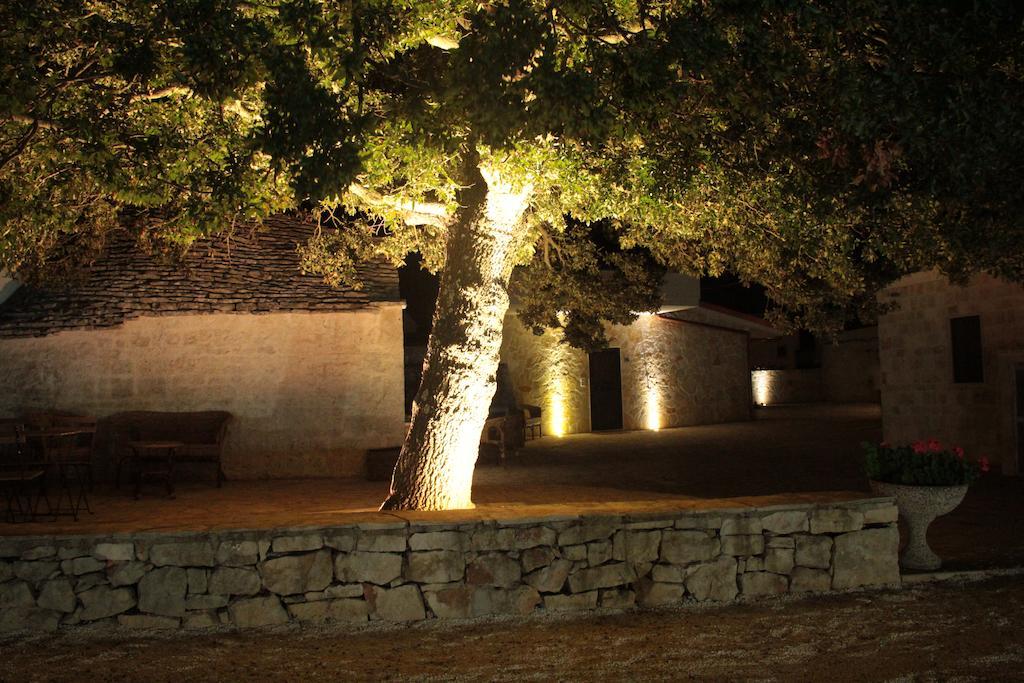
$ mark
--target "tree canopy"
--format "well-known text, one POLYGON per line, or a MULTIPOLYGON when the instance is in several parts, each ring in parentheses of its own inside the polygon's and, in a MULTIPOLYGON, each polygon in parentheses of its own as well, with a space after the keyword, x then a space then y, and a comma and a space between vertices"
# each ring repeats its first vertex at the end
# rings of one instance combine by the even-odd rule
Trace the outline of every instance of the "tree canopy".
MULTIPOLYGON (((177 243, 290 208, 351 217, 313 242, 304 254, 306 266, 341 282, 353 276, 352 260, 377 252, 397 261, 416 249, 433 270, 444 267, 446 218, 456 210, 465 150, 529 197, 521 230, 530 231, 519 258, 536 281, 558 280, 525 310, 530 325, 559 326, 552 308, 576 305, 572 337, 593 339, 597 317, 615 318, 608 306, 588 308, 594 279, 581 274, 609 258, 575 226, 604 220, 628 255, 640 249, 664 267, 695 273, 736 272, 743 280, 762 283, 781 312, 805 327, 832 327, 854 306, 870 302, 877 287, 908 271, 936 266, 955 276, 982 269, 1019 280, 1024 274, 1021 215, 1024 144, 1024 8, 1011 0, 974 3, 879 0, 776 0, 501 2, 398 0, 44 0, 0 7, 0 266, 29 278, 101 243, 104 230, 130 219, 149 235, 177 243)), ((647 296, 639 261, 620 264, 640 282, 628 305, 647 296)))

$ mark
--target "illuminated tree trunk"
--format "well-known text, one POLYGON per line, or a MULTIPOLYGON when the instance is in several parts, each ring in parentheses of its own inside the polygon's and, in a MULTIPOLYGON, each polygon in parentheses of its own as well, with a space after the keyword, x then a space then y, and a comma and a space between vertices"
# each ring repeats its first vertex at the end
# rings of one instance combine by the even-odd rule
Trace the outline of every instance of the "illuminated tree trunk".
POLYGON ((495 388, 504 317, 509 305, 507 289, 517 252, 522 246, 525 231, 521 225, 529 190, 515 192, 496 177, 472 165, 467 172, 460 200, 461 210, 449 228, 446 257, 421 382, 412 407, 412 421, 392 479, 391 490, 381 509, 441 510, 473 507, 471 496, 472 479, 481 436, 495 388))

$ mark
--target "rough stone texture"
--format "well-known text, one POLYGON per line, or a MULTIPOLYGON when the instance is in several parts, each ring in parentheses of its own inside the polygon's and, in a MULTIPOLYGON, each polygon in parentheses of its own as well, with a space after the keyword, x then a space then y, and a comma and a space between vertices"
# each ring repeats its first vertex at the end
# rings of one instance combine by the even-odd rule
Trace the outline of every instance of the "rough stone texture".
POLYGON ((100 572, 83 575, 75 582, 75 592, 80 593, 95 586, 108 584, 108 580, 105 574, 100 572))
POLYGON ((465 543, 465 538, 463 534, 455 531, 442 531, 438 532, 415 533, 411 535, 409 539, 409 548, 413 551, 438 550, 461 551, 465 543))
POLYGON ((658 559, 661 540, 661 531, 626 531, 624 541, 625 558, 620 558, 636 564, 656 561, 658 559))
POLYGON ((216 612, 210 611, 203 611, 201 612, 189 612, 183 619, 181 624, 184 629, 207 629, 219 626, 221 622, 216 612))
POLYGON ((629 582, 634 578, 629 566, 624 563, 614 563, 593 568, 581 570, 569 576, 569 585, 571 593, 579 593, 592 591, 598 589, 620 586, 629 582))
POLYGON ((532 612, 541 599, 540 594, 535 590, 527 586, 520 586, 511 590, 507 590, 490 587, 479 587, 472 592, 471 611, 472 616, 484 616, 502 614, 526 615, 532 612))
POLYGON ((546 595, 543 599, 544 608, 551 612, 580 610, 585 609, 594 609, 597 605, 599 594, 596 590, 588 593, 582 593, 571 595, 546 595))
POLYGON ((644 580, 638 584, 637 597, 637 604, 646 607, 653 607, 680 603, 685 593, 683 585, 676 583, 664 583, 644 580))
POLYGON ((61 614, 55 611, 32 607, 13 607, 0 611, 0 633, 24 631, 37 632, 51 632, 57 629, 61 614))
POLYGON ((864 525, 886 524, 895 523, 898 518, 898 508, 894 505, 869 509, 864 511, 864 525))
POLYGON ((60 568, 60 563, 53 561, 22 561, 13 563, 13 573, 18 578, 36 584, 41 581, 55 576, 60 568))
POLYGON ((422 583, 446 583, 461 580, 465 569, 465 562, 461 553, 453 551, 439 550, 435 551, 414 552, 409 555, 406 579, 412 581, 422 583))
POLYGON ((77 603, 76 597, 69 580, 62 578, 46 582, 40 591, 37 603, 39 607, 64 613, 70 613, 74 611, 77 603))
POLYGON ((25 582, 21 581, 16 581, 0 584, 0 608, 4 608, 26 606, 31 606, 35 604, 29 585, 25 582))
POLYGON ((713 562, 702 564, 692 568, 687 572, 686 583, 686 590, 698 600, 710 600, 722 602, 732 601, 737 596, 737 563, 735 559, 730 557, 720 557, 713 562))
POLYGON ((613 550, 613 544, 609 541, 600 541, 587 544, 587 561, 590 566, 595 567, 605 563, 612 558, 613 550))
POLYGON ((119 542, 117 543, 100 543, 95 546, 92 552, 92 556, 99 560, 119 562, 135 560, 135 555, 134 544, 129 542, 119 542))
POLYGON ((365 600, 349 599, 337 599, 306 603, 298 603, 287 606, 288 612, 294 617, 300 621, 319 623, 334 621, 366 621, 368 617, 368 604, 365 600))
POLYGON ((817 509, 811 513, 810 524, 811 534, 840 533, 859 530, 864 526, 864 514, 859 510, 839 508, 817 509))
POLYGON ((826 592, 830 590, 832 581, 832 577, 828 571, 820 569, 814 569, 806 567, 796 567, 792 572, 790 580, 790 590, 793 592, 826 592))
POLYGON ((777 574, 765 572, 747 572, 741 575, 741 589, 744 597, 755 597, 777 595, 788 591, 788 581, 787 577, 777 574))
POLYGON ((300 555, 291 555, 268 560, 258 565, 264 587, 271 592, 281 595, 286 595, 324 590, 332 581, 332 571, 331 554, 328 549, 300 555))
POLYGON ((207 592, 208 582, 210 573, 207 569, 189 568, 187 572, 188 594, 198 594, 207 592))
POLYGON ((798 535, 794 537, 795 543, 795 565, 812 568, 828 569, 831 565, 832 545, 832 539, 827 536, 798 535))
POLYGON ((247 540, 240 541, 222 541, 219 545, 216 554, 216 561, 218 565, 227 566, 243 566, 252 565, 256 563, 258 559, 258 545, 255 541, 247 540))
POLYGON ((515 585, 521 578, 521 570, 518 562, 505 555, 495 553, 480 556, 468 564, 466 568, 466 582, 475 585, 484 585, 502 588, 509 588, 515 585))
POLYGON ((118 624, 129 629, 136 630, 150 630, 175 629, 179 627, 180 621, 178 618, 140 614, 120 614, 117 618, 118 624))
POLYGON ((523 550, 540 546, 551 546, 557 544, 557 534, 553 529, 542 526, 519 528, 515 529, 513 536, 514 540, 514 547, 519 550, 523 550))
POLYGON ((367 585, 365 594, 372 610, 371 614, 376 618, 391 621, 414 621, 424 619, 426 616, 422 598, 419 588, 414 585, 405 585, 392 589, 388 589, 367 585))
POLYGON ((684 564, 705 561, 712 559, 720 553, 720 543, 718 537, 710 536, 705 531, 667 530, 663 534, 661 552, 662 560, 676 564, 684 564))
POLYGON ((50 558, 56 555, 56 550, 53 546, 45 545, 37 546, 27 549, 20 554, 20 559, 28 561, 50 558))
POLYGON ((262 583, 258 572, 254 569, 234 567, 219 567, 213 571, 208 584, 208 590, 213 594, 238 595, 255 595, 260 591, 262 583))
POLYGON ((216 594, 207 594, 203 595, 196 595, 187 597, 185 601, 186 610, 212 610, 224 607, 229 603, 229 596, 216 594))
POLYGON ((91 557, 81 557, 64 561, 60 563, 61 571, 67 575, 80 575, 100 571, 106 568, 106 564, 91 557))
POLYGON ((472 534, 470 544, 470 549, 476 551, 507 550, 513 549, 515 544, 515 530, 511 528, 503 528, 499 529, 491 527, 484 528, 475 530, 472 534))
POLYGON ((562 546, 562 555, 565 559, 573 561, 585 561, 587 557, 587 547, 584 543, 579 545, 562 546))
POLYGON ((720 535, 724 537, 736 535, 761 535, 763 528, 763 524, 761 518, 757 516, 746 516, 742 517, 730 517, 723 520, 720 530, 720 535))
POLYGON ((79 594, 79 598, 82 604, 82 608, 78 614, 83 621, 91 621, 113 616, 127 611, 135 606, 136 602, 132 588, 110 588, 106 586, 97 586, 79 594))
POLYGON ((655 582, 672 583, 681 583, 685 582, 687 567, 680 565, 674 565, 658 564, 653 566, 651 577, 655 582))
POLYGON ((526 583, 543 593, 553 593, 561 591, 565 583, 572 565, 567 559, 556 560, 546 567, 526 575, 523 579, 526 583))
POLYGON ((756 535, 742 535, 726 536, 722 538, 722 553, 728 555, 739 556, 758 555, 764 552, 764 537, 760 534, 756 535))
POLYGON ((367 582, 379 585, 385 585, 398 578, 402 572, 402 555, 387 553, 375 553, 353 552, 345 554, 339 554, 335 562, 335 575, 338 581, 349 583, 356 582, 367 582))
POLYGON ((794 550, 790 548, 769 548, 765 551, 764 564, 764 569, 769 572, 781 574, 789 574, 794 566, 794 550))
POLYGON ((762 518, 762 522, 763 530, 775 534, 790 534, 800 532, 807 532, 809 529, 809 520, 806 511, 797 510, 795 511, 781 511, 770 514, 762 518))
POLYGON ((140 561, 128 561, 130 562, 118 563, 108 569, 108 577, 111 584, 116 587, 136 584, 148 570, 149 565, 140 561))
POLYGON ((895 527, 870 529, 845 534, 835 537, 835 544, 832 587, 836 590, 865 586, 898 584, 900 580, 897 553, 900 535, 895 527))
POLYGON ((7 581, 13 577, 13 569, 10 564, 11 563, 0 561, 0 584, 7 581))
POLYGON ((324 546, 323 537, 318 535, 296 535, 280 536, 273 539, 271 547, 272 552, 277 553, 291 553, 318 550, 324 546))
POLYGON ((545 547, 537 547, 523 551, 520 556, 520 560, 524 572, 528 573, 540 567, 549 565, 556 557, 555 551, 551 548, 545 547))
POLYGON ((178 567, 162 567, 149 572, 139 581, 138 588, 139 599, 138 604, 140 611, 167 616, 182 616, 185 611, 185 599, 187 591, 187 574, 185 570, 178 567))
POLYGON ((615 525, 608 523, 585 523, 573 526, 561 531, 558 535, 558 545, 565 546, 582 544, 593 541, 603 540, 611 537, 616 529, 615 525))
POLYGON ((228 612, 233 623, 241 628, 266 626, 287 623, 288 615, 277 596, 265 596, 243 599, 232 603, 228 608, 228 612))
POLYGON ((599 604, 602 608, 621 609, 627 609, 636 605, 636 594, 633 590, 622 588, 603 590, 599 592, 599 604))
POLYGON ((367 552, 402 552, 406 550, 407 542, 405 531, 399 532, 386 532, 370 534, 361 534, 357 542, 356 550, 367 552))
POLYGON ((344 552, 349 552, 355 549, 357 536, 355 533, 334 533, 324 537, 324 542, 327 547, 344 552))
POLYGON ((152 564, 158 567, 165 566, 190 567, 188 566, 207 567, 215 566, 215 551, 211 541, 191 541, 175 543, 168 543, 154 544, 149 551, 149 559, 152 564))

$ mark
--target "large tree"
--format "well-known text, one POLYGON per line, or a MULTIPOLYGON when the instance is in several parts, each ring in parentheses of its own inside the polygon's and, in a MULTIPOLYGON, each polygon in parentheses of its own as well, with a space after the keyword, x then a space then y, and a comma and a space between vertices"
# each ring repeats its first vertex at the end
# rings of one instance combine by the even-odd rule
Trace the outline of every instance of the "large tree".
POLYGON ((600 318, 624 320, 653 290, 646 261, 693 273, 733 272, 765 286, 779 313, 799 325, 828 329, 901 273, 936 266, 957 277, 982 269, 1019 280, 1024 273, 1020 211, 1024 140, 1024 13, 1017 2, 831 1, 792 0, 501 2, 397 0, 42 0, 25 8, 0 10, 4 59, 0 73, 0 257, 17 273, 45 272, 75 245, 125 219, 176 243, 289 207, 317 211, 328 227, 304 250, 304 266, 338 282, 352 279, 354 260, 381 253, 398 262, 413 249, 442 277, 434 322, 412 420, 384 508, 469 508, 478 441, 492 395, 510 279, 519 264, 534 296, 522 313, 532 327, 561 327, 576 344, 600 343, 600 318), (590 238, 597 222, 619 243, 611 254, 590 238), (618 278, 594 277, 607 265, 618 266, 618 278))

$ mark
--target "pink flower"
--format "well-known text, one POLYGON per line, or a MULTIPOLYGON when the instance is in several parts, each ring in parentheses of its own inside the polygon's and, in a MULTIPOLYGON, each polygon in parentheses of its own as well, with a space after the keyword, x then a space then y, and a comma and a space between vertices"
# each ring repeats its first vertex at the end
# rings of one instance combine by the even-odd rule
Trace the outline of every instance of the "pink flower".
POLYGON ((927 444, 923 441, 918 440, 912 444, 912 449, 915 454, 922 454, 926 453, 928 449, 927 444))
POLYGON ((927 448, 929 452, 940 452, 944 450, 941 443, 935 438, 930 438, 927 443, 927 448))
POLYGON ((883 448, 887 448, 885 449, 891 448, 891 446, 888 441, 884 441, 880 443, 880 447, 883 448))
POLYGON ((982 472, 986 473, 990 471, 990 463, 987 457, 983 456, 979 458, 979 465, 982 472))
POLYGON ((959 446, 952 447, 953 452, 958 459, 963 460, 965 454, 963 448, 959 446))

